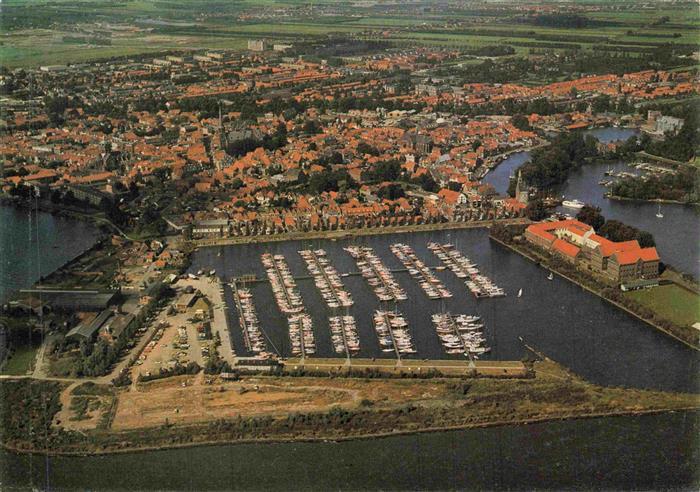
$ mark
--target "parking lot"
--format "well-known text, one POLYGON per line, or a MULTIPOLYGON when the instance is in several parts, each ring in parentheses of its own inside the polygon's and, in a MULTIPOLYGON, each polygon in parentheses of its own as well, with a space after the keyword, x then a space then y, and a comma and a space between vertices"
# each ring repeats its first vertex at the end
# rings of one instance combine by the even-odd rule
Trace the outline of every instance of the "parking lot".
POLYGON ((219 291, 220 285, 216 278, 202 277, 194 279, 188 277, 179 280, 172 286, 176 291, 173 301, 150 322, 149 328, 155 330, 153 337, 146 346, 135 366, 133 376, 145 375, 157 373, 161 368, 170 368, 177 363, 185 365, 193 361, 203 367, 207 362, 217 337, 221 338, 221 345, 218 350, 220 356, 232 364, 235 356, 230 349, 229 337, 222 296, 219 291), (185 309, 177 304, 186 292, 198 293, 196 304, 185 309), (203 309, 202 299, 206 300, 207 308, 203 309))

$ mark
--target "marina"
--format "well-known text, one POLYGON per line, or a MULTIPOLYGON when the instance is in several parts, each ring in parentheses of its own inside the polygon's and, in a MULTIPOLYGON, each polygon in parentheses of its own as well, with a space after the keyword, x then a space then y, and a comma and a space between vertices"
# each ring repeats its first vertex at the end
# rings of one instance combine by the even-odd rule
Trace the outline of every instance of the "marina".
POLYGON ((438 313, 432 315, 432 320, 439 338, 448 354, 463 354, 473 359, 477 359, 481 355, 490 351, 490 347, 485 345, 486 341, 483 334, 483 325, 479 316, 467 315, 462 315, 454 316, 449 313, 438 313))
POLYGON ((374 326, 383 352, 395 352, 398 359, 400 360, 402 355, 416 353, 410 333, 408 329, 408 324, 402 315, 396 312, 391 311, 377 310, 374 314, 374 326))
POLYGON ((296 283, 286 262, 283 255, 273 255, 265 253, 260 256, 264 266, 279 308, 283 313, 290 314, 294 314, 302 312, 304 308, 303 302, 300 295, 297 290, 296 283))
MULTIPOLYGON (((694 374, 698 369, 697 360, 689 356, 675 341, 655 332, 643 323, 535 264, 490 241, 486 228, 455 231, 437 231, 352 238, 338 240, 296 241, 250 244, 197 250, 187 273, 215 270, 223 278, 247 278, 244 284, 253 296, 262 332, 268 349, 283 358, 292 357, 287 314, 280 309, 265 267, 259 259, 264 252, 282 258, 295 282, 294 292, 303 300, 303 311, 312 318, 315 352, 310 361, 325 357, 337 357, 328 318, 337 315, 351 315, 355 320, 360 349, 352 358, 353 366, 357 358, 397 361, 396 351, 383 352, 374 327, 374 311, 379 310, 394 310, 394 304, 380 301, 373 289, 359 271, 356 261, 345 248, 370 248, 406 293, 407 300, 399 303, 401 315, 408 324, 416 354, 401 358, 407 360, 465 359, 464 354, 448 354, 435 330, 431 315, 440 312, 481 316, 484 338, 491 351, 480 356, 481 361, 519 360, 527 353, 518 337, 523 338, 556 361, 596 383, 640 387, 661 386, 687 391, 697 388, 692 377, 678 378, 677 373, 694 374), (435 254, 427 248, 430 243, 457 244, 481 272, 509 294, 502 298, 477 298, 464 287, 464 280, 447 270, 430 269, 455 296, 436 304, 428 297, 391 250, 391 245, 399 242, 410 245, 418 256, 427 260, 435 254), (325 250, 354 301, 353 306, 333 312, 327 306, 297 251, 311 248, 325 250), (637 356, 640 351, 663 350, 664 357, 650 362, 637 356), (616 326, 612 332, 603 320, 616 326), (524 296, 517 298, 516 294, 522 287, 524 296), (629 350, 617 350, 623 345, 629 350)), ((247 352, 233 296, 226 283, 232 342, 238 354, 247 352)), ((659 207, 655 203, 649 217, 660 224, 670 222, 676 217, 664 206, 664 220, 653 217, 659 207)))
POLYGON ((351 296, 344 286, 340 276, 334 267, 331 264, 324 249, 318 249, 316 250, 301 250, 299 253, 306 263, 308 271, 312 276, 317 287, 321 293, 324 300, 330 308, 338 308, 342 307, 347 308, 353 305, 353 300, 351 296))
POLYGON ((474 296, 478 298, 485 297, 503 297, 506 295, 504 290, 496 285, 487 277, 479 272, 477 265, 468 258, 460 253, 452 244, 442 244, 435 242, 430 242, 427 247, 459 278, 465 279, 465 283, 474 296))
POLYGON ((360 343, 355 321, 353 316, 346 315, 344 316, 333 316, 329 318, 329 325, 332 335, 332 340, 335 352, 338 354, 343 354, 348 358, 352 355, 358 353, 360 349, 360 343))
POLYGON ((367 281, 380 301, 392 301, 396 302, 408 299, 406 293, 400 286, 390 271, 383 263, 370 247, 349 246, 343 249, 347 252, 354 258, 361 274, 367 281))
POLYGON ((409 245, 401 243, 396 243, 391 245, 390 249, 407 269, 411 276, 418 280, 421 287, 430 299, 444 299, 451 298, 452 294, 430 270, 423 261, 418 258, 414 251, 409 245))
POLYGON ((266 345, 260 328, 260 324, 253 301, 253 296, 249 289, 243 287, 239 287, 234 284, 233 289, 234 298, 239 316, 239 323, 241 328, 246 349, 250 352, 259 356, 266 357, 271 355, 267 351, 266 345))
POLYGON ((302 357, 312 355, 316 352, 315 340, 312 325, 312 318, 307 314, 301 313, 291 315, 288 320, 289 332, 293 355, 297 356, 301 355, 302 357))

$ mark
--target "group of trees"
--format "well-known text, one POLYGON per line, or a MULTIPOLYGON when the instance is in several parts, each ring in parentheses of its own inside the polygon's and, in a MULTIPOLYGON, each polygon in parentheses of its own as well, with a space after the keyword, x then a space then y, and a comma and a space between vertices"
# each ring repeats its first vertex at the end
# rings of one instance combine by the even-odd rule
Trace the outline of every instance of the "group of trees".
POLYGON ((373 165, 372 168, 362 173, 362 181, 371 183, 390 182, 397 181, 404 174, 399 159, 391 159, 389 160, 379 162, 373 165))
POLYGON ((686 120, 682 128, 675 134, 667 134, 663 140, 655 140, 645 133, 639 138, 633 136, 619 146, 616 152, 618 156, 626 157, 635 152, 644 151, 650 154, 670 159, 682 161, 687 161, 695 157, 698 148, 700 148, 700 136, 697 123, 694 119, 698 116, 694 114, 689 117, 693 118, 686 120))
POLYGON ((536 187, 540 191, 548 190, 565 182, 571 172, 584 164, 587 158, 597 154, 595 137, 586 136, 581 132, 572 132, 558 135, 548 147, 537 149, 532 154, 532 159, 518 168, 522 173, 523 179, 528 185, 536 187))
POLYGON ((80 343, 80 357, 77 362, 76 367, 76 371, 78 375, 93 377, 105 375, 125 350, 138 329, 141 325, 142 321, 156 306, 156 304, 161 303, 166 299, 172 297, 174 292, 170 287, 164 284, 160 284, 159 286, 152 294, 156 301, 142 310, 136 322, 134 322, 120 334, 116 341, 110 343, 101 337, 95 344, 89 341, 84 341, 80 343))
POLYGON ((614 183, 611 189, 613 195, 621 197, 642 200, 650 200, 655 199, 670 200, 688 203, 700 203, 700 176, 696 167, 682 167, 677 172, 646 177, 631 177, 620 180, 614 183))
POLYGON ((599 207, 585 205, 579 212, 575 218, 580 221, 589 225, 595 229, 598 234, 612 241, 618 242, 634 240, 638 241, 641 247, 650 247, 655 246, 655 241, 652 234, 628 225, 616 220, 606 220, 599 207))
POLYGON ((306 191, 312 194, 318 194, 331 191, 344 191, 347 189, 356 189, 358 185, 347 172, 345 169, 335 170, 328 168, 323 171, 315 173, 310 176, 306 185, 306 191))
POLYGON ((260 139, 249 137, 238 139, 228 143, 225 150, 228 154, 234 157, 239 157, 244 155, 261 147, 269 151, 273 151, 283 147, 288 144, 286 126, 281 122, 274 133, 270 134, 266 134, 260 139))
POLYGON ((405 196, 405 192, 403 188, 400 184, 396 183, 392 183, 385 186, 380 187, 377 191, 377 196, 380 198, 390 200, 395 200, 401 198, 405 196))
POLYGON ((200 372, 201 368, 197 362, 192 361, 185 365, 177 363, 170 368, 161 368, 155 373, 149 375, 139 374, 138 381, 140 382, 144 382, 176 376, 183 375, 194 375, 200 372))

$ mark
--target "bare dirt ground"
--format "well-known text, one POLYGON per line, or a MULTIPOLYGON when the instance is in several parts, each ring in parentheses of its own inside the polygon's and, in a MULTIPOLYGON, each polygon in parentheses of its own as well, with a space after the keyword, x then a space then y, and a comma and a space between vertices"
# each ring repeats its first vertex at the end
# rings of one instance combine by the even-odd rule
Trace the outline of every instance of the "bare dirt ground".
POLYGON ((363 398, 379 404, 383 402, 405 402, 411 400, 436 398, 445 392, 444 385, 423 381, 378 380, 370 381, 346 379, 308 378, 247 378, 241 381, 227 382, 216 379, 210 384, 206 382, 208 378, 201 374, 197 376, 184 376, 141 384, 119 394, 116 414, 112 426, 114 430, 132 429, 165 424, 166 417, 169 423, 188 423, 208 421, 219 418, 260 415, 283 415, 293 412, 325 411, 336 405, 347 407, 359 406, 363 398))
POLYGON ((82 385, 83 381, 78 381, 68 386, 60 395, 61 409, 54 417, 54 425, 59 425, 65 429, 79 432, 88 430, 95 429, 103 415, 110 409, 114 398, 113 395, 108 394, 102 395, 97 394, 93 395, 74 395, 75 388, 82 385), (80 417, 72 404, 79 399, 88 399, 88 410, 80 417))

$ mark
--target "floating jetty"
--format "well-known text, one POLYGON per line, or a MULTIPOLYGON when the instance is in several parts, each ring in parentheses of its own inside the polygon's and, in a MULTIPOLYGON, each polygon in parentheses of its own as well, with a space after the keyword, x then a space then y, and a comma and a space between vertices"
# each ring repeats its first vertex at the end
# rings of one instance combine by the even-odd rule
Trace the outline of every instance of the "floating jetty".
POLYGON ((400 286, 392 274, 370 247, 351 246, 344 248, 355 260, 361 274, 367 281, 381 301, 395 301, 406 300, 407 296, 405 292, 400 286))
POLYGON ((239 314, 239 323, 243 333, 244 341, 247 350, 257 355, 266 357, 271 355, 267 351, 263 336, 260 330, 260 326, 253 300, 253 296, 249 289, 245 288, 235 287, 233 291, 235 303, 239 314))
POLYGON ((483 325, 480 321, 480 317, 476 316, 462 315, 454 316, 449 313, 438 313, 432 315, 432 320, 439 338, 448 354, 463 354, 475 358, 482 354, 489 352, 490 348, 485 345, 485 339, 483 335, 483 325))
POLYGON ((314 354, 316 350, 314 336, 312 329, 312 318, 307 314, 303 313, 294 314, 288 318, 289 332, 292 349, 292 354, 296 356, 302 355, 303 356, 314 354))
POLYGON ((345 288, 340 276, 334 267, 331 264, 324 249, 318 249, 316 250, 303 250, 298 252, 306 263, 308 270, 312 276, 317 287, 320 291, 323 298, 329 307, 333 308, 348 307, 352 306, 354 302, 350 294, 345 288))
POLYGON ((340 354, 344 354, 349 357, 352 354, 359 352, 360 348, 359 337, 357 333, 356 323, 353 316, 345 315, 347 316, 334 316, 329 318, 329 324, 332 335, 332 342, 336 353, 340 354))
POLYGON ((483 297, 502 297, 506 295, 504 290, 496 285, 487 277, 481 274, 478 269, 476 263, 474 263, 467 257, 462 254, 450 244, 443 244, 432 242, 427 246, 442 262, 448 268, 460 279, 465 279, 465 283, 474 296, 478 298, 483 297))
POLYGON ((262 253, 261 259, 272 287, 273 292, 278 305, 281 311, 286 314, 295 314, 300 313, 305 309, 300 295, 297 289, 296 283, 286 262, 283 255, 272 255, 268 253, 262 253))
POLYGON ((395 254, 407 269, 411 275, 418 280, 422 288, 431 299, 443 299, 453 297, 450 292, 430 270, 416 255, 411 247, 402 243, 395 243, 390 246, 391 251, 395 254))
POLYGON ((392 311, 377 310, 374 314, 374 324, 381 348, 383 352, 395 352, 399 360, 402 354, 411 354, 416 353, 408 327, 408 323, 405 320, 402 315, 392 311))

